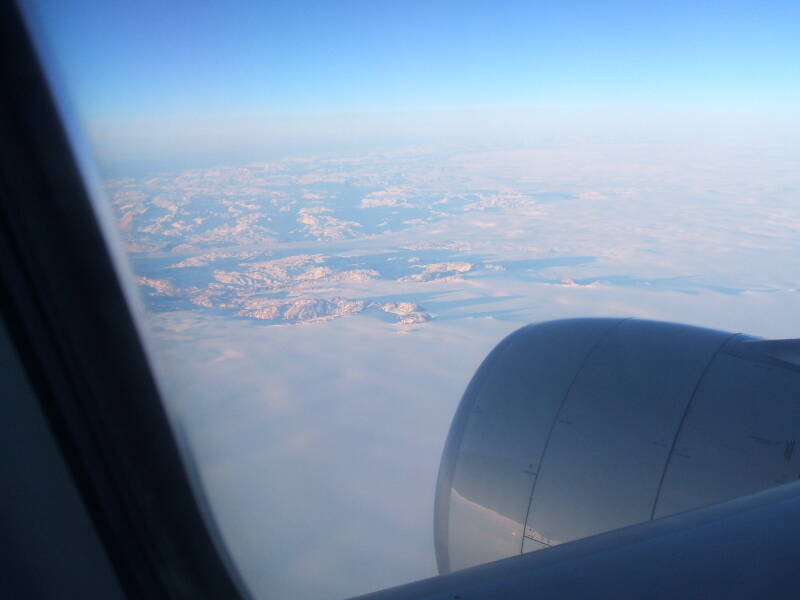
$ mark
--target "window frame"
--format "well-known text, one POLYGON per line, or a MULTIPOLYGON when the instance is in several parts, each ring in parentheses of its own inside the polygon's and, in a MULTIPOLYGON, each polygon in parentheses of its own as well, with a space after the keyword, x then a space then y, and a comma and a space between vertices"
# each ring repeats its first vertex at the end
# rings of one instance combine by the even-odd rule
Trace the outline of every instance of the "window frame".
POLYGON ((210 520, 198 487, 193 486, 165 409, 77 161, 21 13, 12 0, 0 1, 0 82, 0 253, 0 307, 7 321, 11 337, 61 451, 125 593, 136 598, 247 598, 248 594, 210 520))

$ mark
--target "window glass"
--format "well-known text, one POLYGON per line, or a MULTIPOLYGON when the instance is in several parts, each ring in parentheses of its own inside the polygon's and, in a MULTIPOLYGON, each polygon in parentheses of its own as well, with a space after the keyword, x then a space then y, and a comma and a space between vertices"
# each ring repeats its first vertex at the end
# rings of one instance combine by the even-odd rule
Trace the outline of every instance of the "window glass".
POLYGON ((637 317, 681 322, 768 337, 796 337, 800 228, 798 8, 794 2, 732 3, 722 10, 710 3, 566 2, 154 2, 32 0, 25 7, 49 70, 90 147, 139 291, 163 396, 188 442, 219 527, 245 579, 258 598, 341 598, 434 575, 433 506, 438 464, 453 414, 472 374, 497 341, 524 324, 566 317, 637 317))

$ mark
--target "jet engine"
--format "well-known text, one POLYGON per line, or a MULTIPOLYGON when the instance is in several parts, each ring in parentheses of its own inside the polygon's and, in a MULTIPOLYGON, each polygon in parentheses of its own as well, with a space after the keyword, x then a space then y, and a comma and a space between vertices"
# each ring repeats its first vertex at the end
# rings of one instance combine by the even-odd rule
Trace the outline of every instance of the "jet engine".
POLYGON ((554 320, 521 328, 500 342, 482 363, 467 387, 452 423, 441 460, 437 484, 434 522, 436 554, 441 574, 734 498, 800 477, 800 452, 795 452, 800 433, 800 340, 767 341, 750 336, 670 323, 631 319, 589 319, 554 320))

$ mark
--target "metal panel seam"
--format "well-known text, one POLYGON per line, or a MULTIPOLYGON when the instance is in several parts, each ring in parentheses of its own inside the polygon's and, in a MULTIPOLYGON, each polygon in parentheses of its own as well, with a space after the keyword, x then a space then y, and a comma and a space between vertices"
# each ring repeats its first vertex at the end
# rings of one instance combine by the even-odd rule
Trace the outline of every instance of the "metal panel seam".
POLYGON ((544 446, 539 461, 539 466, 531 486, 528 505, 523 525, 521 546, 520 547, 520 554, 523 553, 525 534, 530 515, 533 495, 538 481, 555 426, 572 389, 580 374, 584 369, 587 364, 589 359, 602 342, 608 337, 610 333, 624 322, 633 319, 631 317, 619 319, 619 320, 609 326, 598 338, 589 350, 588 350, 567 389, 561 401, 558 409, 550 426, 544 446))
POLYGON ((741 335, 740 333, 735 333, 725 338, 711 356, 697 380, 678 425, 664 465, 654 499, 650 515, 650 520, 653 520, 669 466, 671 462, 680 433, 689 413, 690 409, 699 389, 700 385, 720 351, 734 338, 741 335))

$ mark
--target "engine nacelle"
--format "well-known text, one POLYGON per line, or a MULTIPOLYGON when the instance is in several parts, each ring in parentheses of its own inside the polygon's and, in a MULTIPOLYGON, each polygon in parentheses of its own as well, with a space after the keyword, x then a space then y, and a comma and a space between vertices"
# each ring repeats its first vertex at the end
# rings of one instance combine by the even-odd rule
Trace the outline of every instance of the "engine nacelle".
POLYGON ((676 324, 632 319, 571 319, 528 325, 505 338, 486 358, 470 382, 453 420, 441 461, 437 486, 434 526, 437 560, 441 574, 730 499, 799 478, 800 452, 795 452, 800 433, 800 340, 765 341, 748 336, 676 324))

